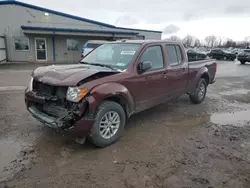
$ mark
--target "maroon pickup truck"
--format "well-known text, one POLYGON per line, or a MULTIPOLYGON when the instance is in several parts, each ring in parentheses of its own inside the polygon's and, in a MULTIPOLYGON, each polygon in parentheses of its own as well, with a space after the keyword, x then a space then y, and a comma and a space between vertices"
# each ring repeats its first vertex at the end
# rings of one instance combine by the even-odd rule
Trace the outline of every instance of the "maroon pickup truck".
POLYGON ((164 103, 183 94, 188 94, 191 101, 196 104, 201 103, 205 98, 208 85, 214 83, 217 66, 215 60, 205 60, 192 62, 188 62, 187 54, 182 44, 178 42, 162 41, 143 41, 125 40, 104 44, 90 53, 77 64, 71 65, 56 66, 52 65, 35 69, 32 74, 30 83, 25 92, 25 102, 28 110, 36 119, 50 127, 57 129, 62 129, 72 132, 79 141, 84 141, 86 137, 95 145, 99 147, 104 147, 112 144, 117 141, 122 134, 127 120, 131 115, 159 104, 164 103))

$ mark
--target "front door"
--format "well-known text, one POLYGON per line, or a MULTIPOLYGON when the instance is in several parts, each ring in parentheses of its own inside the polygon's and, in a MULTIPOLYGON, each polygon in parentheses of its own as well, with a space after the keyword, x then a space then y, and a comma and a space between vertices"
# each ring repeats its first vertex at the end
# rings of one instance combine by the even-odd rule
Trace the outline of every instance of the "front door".
POLYGON ((142 54, 139 60, 139 62, 147 61, 151 61, 152 63, 152 68, 149 70, 141 74, 138 73, 131 81, 127 87, 128 87, 135 101, 136 112, 138 112, 156 105, 160 103, 165 101, 165 91, 168 86, 166 84, 166 80, 164 79, 166 72, 163 56, 162 49, 163 48, 159 45, 154 45, 146 48, 144 52, 142 54))
POLYGON ((46 61, 47 59, 47 50, 46 39, 44 38, 35 38, 35 42, 36 56, 36 60, 39 61, 46 61))

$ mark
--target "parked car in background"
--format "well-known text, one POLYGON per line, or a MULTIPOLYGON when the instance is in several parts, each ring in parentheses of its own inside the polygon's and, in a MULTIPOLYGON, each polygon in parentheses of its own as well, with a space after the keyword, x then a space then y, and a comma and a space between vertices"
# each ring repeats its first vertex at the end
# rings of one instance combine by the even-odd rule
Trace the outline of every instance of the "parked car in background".
POLYGON ((122 134, 126 123, 128 119, 131 115, 165 102, 184 94, 188 94, 191 101, 195 104, 199 104, 205 99, 208 85, 214 83, 217 66, 216 62, 210 59, 200 61, 188 62, 187 55, 181 42, 166 41, 124 40, 123 41, 111 42, 102 45, 83 58, 79 64, 50 66, 37 68, 32 73, 30 83, 25 92, 25 101, 28 111, 39 121, 52 128, 69 131, 79 138, 78 141, 82 144, 86 137, 95 145, 99 147, 104 147, 112 144, 117 141, 122 134))
POLYGON ((242 63, 240 64, 245 64, 246 62, 250 62, 250 49, 244 49, 243 52, 241 52, 238 56, 238 60, 242 63))
POLYGON ((188 61, 193 61, 204 60, 207 56, 205 53, 196 51, 192 49, 188 49, 187 51, 188 61))
POLYGON ((232 53, 238 55, 238 54, 240 50, 241 49, 233 49, 229 51, 232 53))
POLYGON ((220 49, 212 49, 208 55, 211 58, 219 60, 232 60, 232 61, 236 59, 237 55, 228 51, 220 49))
POLYGON ((82 57, 86 56, 87 54, 96 48, 105 43, 109 41, 95 40, 90 40, 88 41, 87 42, 83 44, 82 49, 82 57))

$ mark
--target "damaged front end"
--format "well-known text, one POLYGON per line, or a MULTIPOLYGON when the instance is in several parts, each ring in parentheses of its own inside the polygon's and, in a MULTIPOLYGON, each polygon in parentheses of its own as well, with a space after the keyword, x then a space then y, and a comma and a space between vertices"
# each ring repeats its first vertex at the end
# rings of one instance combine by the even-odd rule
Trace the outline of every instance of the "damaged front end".
POLYGON ((66 130, 73 130, 76 136, 86 136, 90 133, 94 120, 86 117, 88 107, 88 103, 84 98, 79 102, 74 102, 67 100, 66 95, 67 97, 67 91, 68 87, 64 86, 54 86, 46 84, 37 80, 32 80, 32 90, 27 89, 25 93, 25 102, 28 110, 32 115, 34 117, 41 122, 52 128, 66 130))

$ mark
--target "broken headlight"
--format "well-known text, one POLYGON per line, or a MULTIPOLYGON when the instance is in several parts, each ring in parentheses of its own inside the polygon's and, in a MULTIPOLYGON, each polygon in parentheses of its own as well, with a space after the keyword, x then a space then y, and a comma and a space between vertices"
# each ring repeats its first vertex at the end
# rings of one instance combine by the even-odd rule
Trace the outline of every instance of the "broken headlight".
POLYGON ((84 88, 72 87, 68 87, 67 94, 66 99, 67 97, 67 100, 74 102, 79 102, 88 92, 88 90, 84 88))

